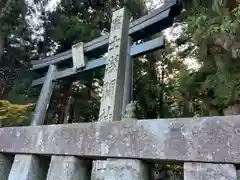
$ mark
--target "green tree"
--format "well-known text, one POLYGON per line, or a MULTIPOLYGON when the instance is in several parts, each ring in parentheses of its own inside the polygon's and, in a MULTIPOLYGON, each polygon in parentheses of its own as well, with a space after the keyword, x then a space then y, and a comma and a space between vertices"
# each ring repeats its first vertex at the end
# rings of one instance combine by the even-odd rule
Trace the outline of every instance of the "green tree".
POLYGON ((203 1, 199 0, 193 1, 184 0, 184 4, 186 11, 181 16, 177 18, 181 25, 187 25, 184 32, 176 42, 178 46, 188 45, 188 48, 181 52, 173 55, 184 59, 190 57, 195 58, 200 65, 200 68, 193 71, 188 71, 184 70, 177 74, 172 82, 175 90, 171 92, 177 105, 176 109, 183 109, 186 113, 180 113, 187 117, 187 111, 191 110, 190 115, 198 115, 202 116, 209 115, 222 115, 224 108, 238 103, 240 98, 239 93, 239 75, 238 71, 239 61, 239 39, 240 35, 239 12, 239 6, 237 1, 226 0, 224 1, 203 1))
MULTIPOLYGON (((35 103, 37 98, 35 94, 39 91, 34 91, 31 88, 31 82, 34 78, 32 73, 29 72, 29 64, 30 59, 34 56, 35 52, 35 48, 36 42, 32 37, 33 33, 33 29, 31 28, 31 24, 27 22, 30 17, 34 16, 34 8, 28 4, 28 1, 22 0, 4 0, 0 2, 0 53, 0 99, 6 99, 0 102, 1 116, 0 118, 3 126, 14 126, 19 125, 28 124, 30 120, 29 118, 32 112, 33 108, 28 108, 27 104, 30 102, 35 103)), ((42 1, 41 4, 47 3, 46 1, 42 1)), ((33 3, 39 3, 37 0, 33 3)))
MULTIPOLYGON (((21 0, 4 0, 0 2, 0 25, 1 23, 0 32, 0 62, 1 66, 0 71, 0 99, 7 99, 10 89, 13 84, 15 79, 23 69, 29 69, 28 63, 35 53, 35 41, 32 37, 33 33, 31 26, 28 22, 30 17, 34 15, 34 8, 27 3, 29 1, 21 0)), ((34 2, 38 3, 38 1, 36 0, 34 2)), ((40 2, 44 3, 45 1, 40 2)))
POLYGON ((28 125, 31 119, 32 115, 32 110, 34 106, 34 104, 21 105, 17 104, 13 104, 8 101, 0 100, 0 127, 19 126, 24 125, 28 125))
POLYGON ((202 98, 202 104, 209 109, 217 110, 221 114, 224 107, 238 103, 240 97, 239 94, 239 72, 238 72, 240 53, 239 55, 240 43, 239 39, 240 35, 240 11, 239 2, 235 0, 226 0, 222 1, 204 1, 186 2, 186 6, 188 10, 186 21, 188 25, 186 33, 190 39, 197 47, 195 55, 199 62, 202 66, 197 73, 198 77, 202 77, 201 82, 200 90, 197 95, 202 98))

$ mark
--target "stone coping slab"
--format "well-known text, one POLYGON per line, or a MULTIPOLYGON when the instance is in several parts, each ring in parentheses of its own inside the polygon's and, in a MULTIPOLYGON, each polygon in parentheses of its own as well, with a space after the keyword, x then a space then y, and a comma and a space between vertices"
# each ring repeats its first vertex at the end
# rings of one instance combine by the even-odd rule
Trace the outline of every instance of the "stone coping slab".
POLYGON ((65 155, 69 155, 78 156, 84 158, 94 159, 117 158, 125 158, 160 161, 168 160, 174 162, 184 162, 188 161, 201 162, 226 163, 231 163, 236 164, 240 163, 240 116, 224 116, 220 117, 187 118, 173 119, 145 120, 130 120, 115 122, 109 122, 87 123, 64 125, 55 125, 28 127, 0 128, 0 152, 7 153, 22 154, 65 155))

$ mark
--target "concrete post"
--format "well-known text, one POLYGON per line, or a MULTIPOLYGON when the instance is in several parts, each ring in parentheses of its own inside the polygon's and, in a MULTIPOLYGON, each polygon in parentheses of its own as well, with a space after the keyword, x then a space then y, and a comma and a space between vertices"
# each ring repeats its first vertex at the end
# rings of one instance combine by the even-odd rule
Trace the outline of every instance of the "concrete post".
POLYGON ((88 167, 89 163, 85 161, 81 160, 76 157, 72 156, 52 156, 47 177, 47 180, 89 180, 91 171, 87 171, 90 169, 88 167))
MULTIPOLYGON (((224 114, 225 116, 232 115, 240 115, 240 104, 235 104, 231 106, 229 106, 224 110, 224 114)), ((240 171, 238 168, 237 173, 237 179, 239 180, 240 178, 240 171)))
POLYGON ((15 156, 14 160, 8 180, 45 180, 46 178, 47 171, 48 167, 48 161, 46 161, 46 158, 33 155, 20 155, 20 154, 15 156))
POLYGON ((184 163, 184 180, 237 180, 237 178, 236 169, 234 165, 228 164, 219 164, 201 163, 184 163))
MULTIPOLYGON (((15 155, 14 161, 10 173, 8 180, 45 180, 48 168, 48 162, 46 158, 33 155, 15 155)), ((47 75, 40 94, 35 111, 33 119, 31 123, 31 126, 43 125, 50 101, 54 86, 54 81, 53 83, 54 75, 56 70, 56 66, 50 64, 47 75)))
MULTIPOLYGON (((236 167, 232 164, 221 164, 201 163, 184 163, 184 180, 193 180, 197 179, 202 180, 214 180, 218 179, 225 180, 237 180, 237 174, 236 167)), ((224 115, 231 115, 238 114, 240 107, 239 105, 237 109, 237 107, 230 107, 224 111, 224 115)))

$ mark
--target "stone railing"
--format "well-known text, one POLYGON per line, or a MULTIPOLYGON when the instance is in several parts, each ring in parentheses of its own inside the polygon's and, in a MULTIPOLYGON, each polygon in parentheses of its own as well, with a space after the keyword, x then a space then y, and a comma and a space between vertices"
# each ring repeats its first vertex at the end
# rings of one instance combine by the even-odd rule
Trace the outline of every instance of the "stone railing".
MULTIPOLYGON (((221 117, 211 117, 193 118, 148 120, 130 120, 114 122, 81 123, 77 124, 24 127, 4 128, 0 128, 0 148, 1 156, 0 180, 9 179, 30 180, 45 179, 50 180, 59 179, 63 180, 72 179, 86 180, 91 178, 91 160, 108 160, 104 167, 100 164, 96 164, 96 169, 100 168, 105 168, 103 175, 105 179, 129 179, 149 179, 147 172, 147 167, 144 162, 173 163, 184 163, 184 180, 203 179, 209 180, 216 179, 236 180, 237 178, 235 165, 240 164, 240 116, 223 116, 221 117), (26 171, 25 177, 15 177, 16 171, 26 171), (12 167, 13 154, 18 154, 12 167), (49 166, 47 156, 51 155, 51 161, 49 166), (28 164, 25 163, 27 158, 31 158, 28 164), (41 159, 46 162, 37 161, 41 159), (134 174, 128 177, 129 173, 134 174), (137 163, 141 159, 141 164, 137 163)), ((95 178, 92 175, 92 179, 102 179, 98 177, 95 178)))

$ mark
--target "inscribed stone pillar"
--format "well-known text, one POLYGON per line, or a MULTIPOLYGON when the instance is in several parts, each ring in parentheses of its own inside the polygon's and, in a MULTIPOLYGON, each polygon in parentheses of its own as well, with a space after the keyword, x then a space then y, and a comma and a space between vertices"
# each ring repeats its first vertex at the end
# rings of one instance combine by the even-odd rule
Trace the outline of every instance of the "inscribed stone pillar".
POLYGON ((70 156, 52 156, 47 177, 47 180, 89 180, 90 178, 90 174, 88 171, 88 169, 87 162, 84 161, 77 158, 78 157, 70 156))
POLYGON ((0 155, 0 180, 7 180, 10 172, 13 161, 13 157, 7 155, 1 154, 0 155))
MULTIPOLYGON (((127 9, 123 8, 113 13, 113 15, 109 40, 108 54, 105 73, 103 89, 99 117, 99 121, 117 121, 121 120, 122 109, 125 77, 128 42, 129 19, 127 9)), ((139 160, 112 159, 101 161, 94 161, 93 166, 91 180, 148 180, 148 172, 145 165, 139 160)))
MULTIPOLYGON (((43 157, 41 157, 34 155, 20 155, 16 154, 14 159, 13 166, 12 166, 8 180, 45 180, 46 178, 48 164, 46 164, 44 164, 49 162, 43 157)), ((56 66, 52 65, 50 65, 46 77, 44 84, 43 84, 41 92, 36 106, 34 115, 33 119, 31 123, 31 126, 35 126, 44 124, 45 117, 47 112, 54 86, 53 78, 56 71, 56 66)))
POLYGON ((236 169, 234 165, 228 164, 219 164, 201 163, 184 163, 184 180, 237 180, 237 178, 236 169))
POLYGON ((113 15, 109 40, 108 55, 107 59, 105 72, 103 89, 99 117, 99 121, 117 121, 121 120, 121 114, 123 99, 124 87, 125 77, 128 42, 129 19, 127 10, 124 8, 113 13, 113 15))

